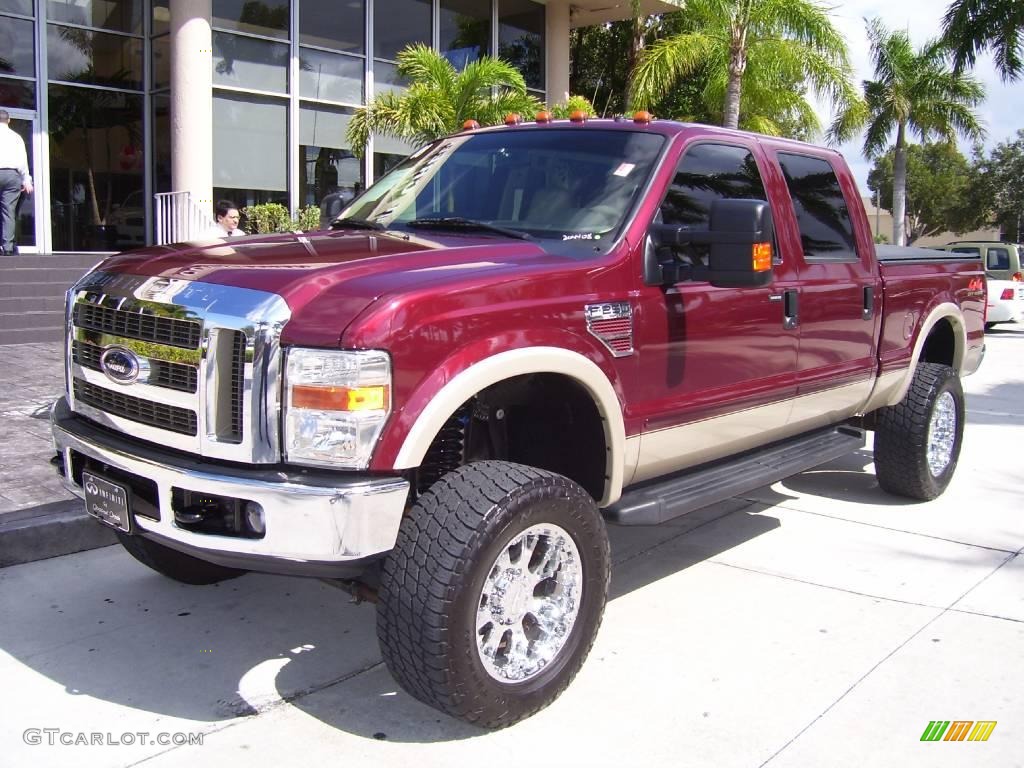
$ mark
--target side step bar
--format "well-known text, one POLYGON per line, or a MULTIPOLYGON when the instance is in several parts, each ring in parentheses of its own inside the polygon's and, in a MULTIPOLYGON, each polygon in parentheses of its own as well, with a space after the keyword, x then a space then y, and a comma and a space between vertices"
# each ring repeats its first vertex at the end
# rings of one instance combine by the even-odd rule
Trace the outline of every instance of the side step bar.
POLYGON ((857 450, 865 445, 865 431, 848 425, 842 425, 776 443, 746 454, 688 470, 626 489, 618 502, 603 510, 606 521, 622 525, 655 525, 734 496, 775 482, 857 450))

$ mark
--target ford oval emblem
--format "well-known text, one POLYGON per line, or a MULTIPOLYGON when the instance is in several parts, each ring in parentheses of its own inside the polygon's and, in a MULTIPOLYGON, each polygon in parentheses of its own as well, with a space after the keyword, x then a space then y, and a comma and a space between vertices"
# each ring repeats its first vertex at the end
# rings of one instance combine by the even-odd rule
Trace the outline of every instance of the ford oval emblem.
POLYGON ((100 367, 109 379, 119 384, 131 384, 138 379, 142 367, 139 359, 134 353, 127 349, 119 347, 110 347, 103 352, 100 358, 100 367))

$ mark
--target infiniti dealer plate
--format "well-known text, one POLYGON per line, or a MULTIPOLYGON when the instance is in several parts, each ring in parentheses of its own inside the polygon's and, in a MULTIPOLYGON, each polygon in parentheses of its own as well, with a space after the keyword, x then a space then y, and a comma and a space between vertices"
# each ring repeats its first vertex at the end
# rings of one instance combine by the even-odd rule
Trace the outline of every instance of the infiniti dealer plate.
POLYGON ((86 512, 101 522, 122 531, 130 533, 132 528, 129 507, 130 492, 128 488, 87 472, 83 471, 82 476, 82 482, 85 493, 86 512))

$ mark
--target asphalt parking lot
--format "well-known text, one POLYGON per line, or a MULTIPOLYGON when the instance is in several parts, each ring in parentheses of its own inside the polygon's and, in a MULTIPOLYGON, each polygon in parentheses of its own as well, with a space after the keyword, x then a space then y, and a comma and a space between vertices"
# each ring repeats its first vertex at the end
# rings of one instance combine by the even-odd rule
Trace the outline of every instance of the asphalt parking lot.
POLYGON ((513 728, 491 734, 446 718, 398 690, 379 658, 371 605, 353 605, 346 594, 319 582, 253 574, 211 587, 189 587, 164 580, 114 546, 0 569, 0 675, 5 693, 0 710, 0 765, 209 766, 349 765, 400 766, 524 765, 541 766, 1024 766, 1024 394, 1024 326, 1003 326, 988 336, 988 354, 980 373, 967 380, 968 424, 958 472, 946 495, 925 505, 889 497, 877 488, 868 449, 657 528, 611 528, 614 566, 611 598, 597 642, 578 679, 553 706, 513 728), (921 742, 922 733, 932 721, 996 721, 988 741, 921 742))

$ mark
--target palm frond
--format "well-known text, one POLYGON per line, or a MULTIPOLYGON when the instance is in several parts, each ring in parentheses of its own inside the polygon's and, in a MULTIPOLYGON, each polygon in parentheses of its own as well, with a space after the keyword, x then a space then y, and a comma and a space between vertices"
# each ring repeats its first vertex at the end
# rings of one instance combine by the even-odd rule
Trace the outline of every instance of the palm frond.
POLYGON ((710 57, 722 59, 721 50, 725 42, 702 33, 685 33, 661 39, 645 49, 637 64, 633 82, 634 103, 630 107, 637 109, 649 108, 652 103, 666 94, 675 81, 690 74, 710 57))

